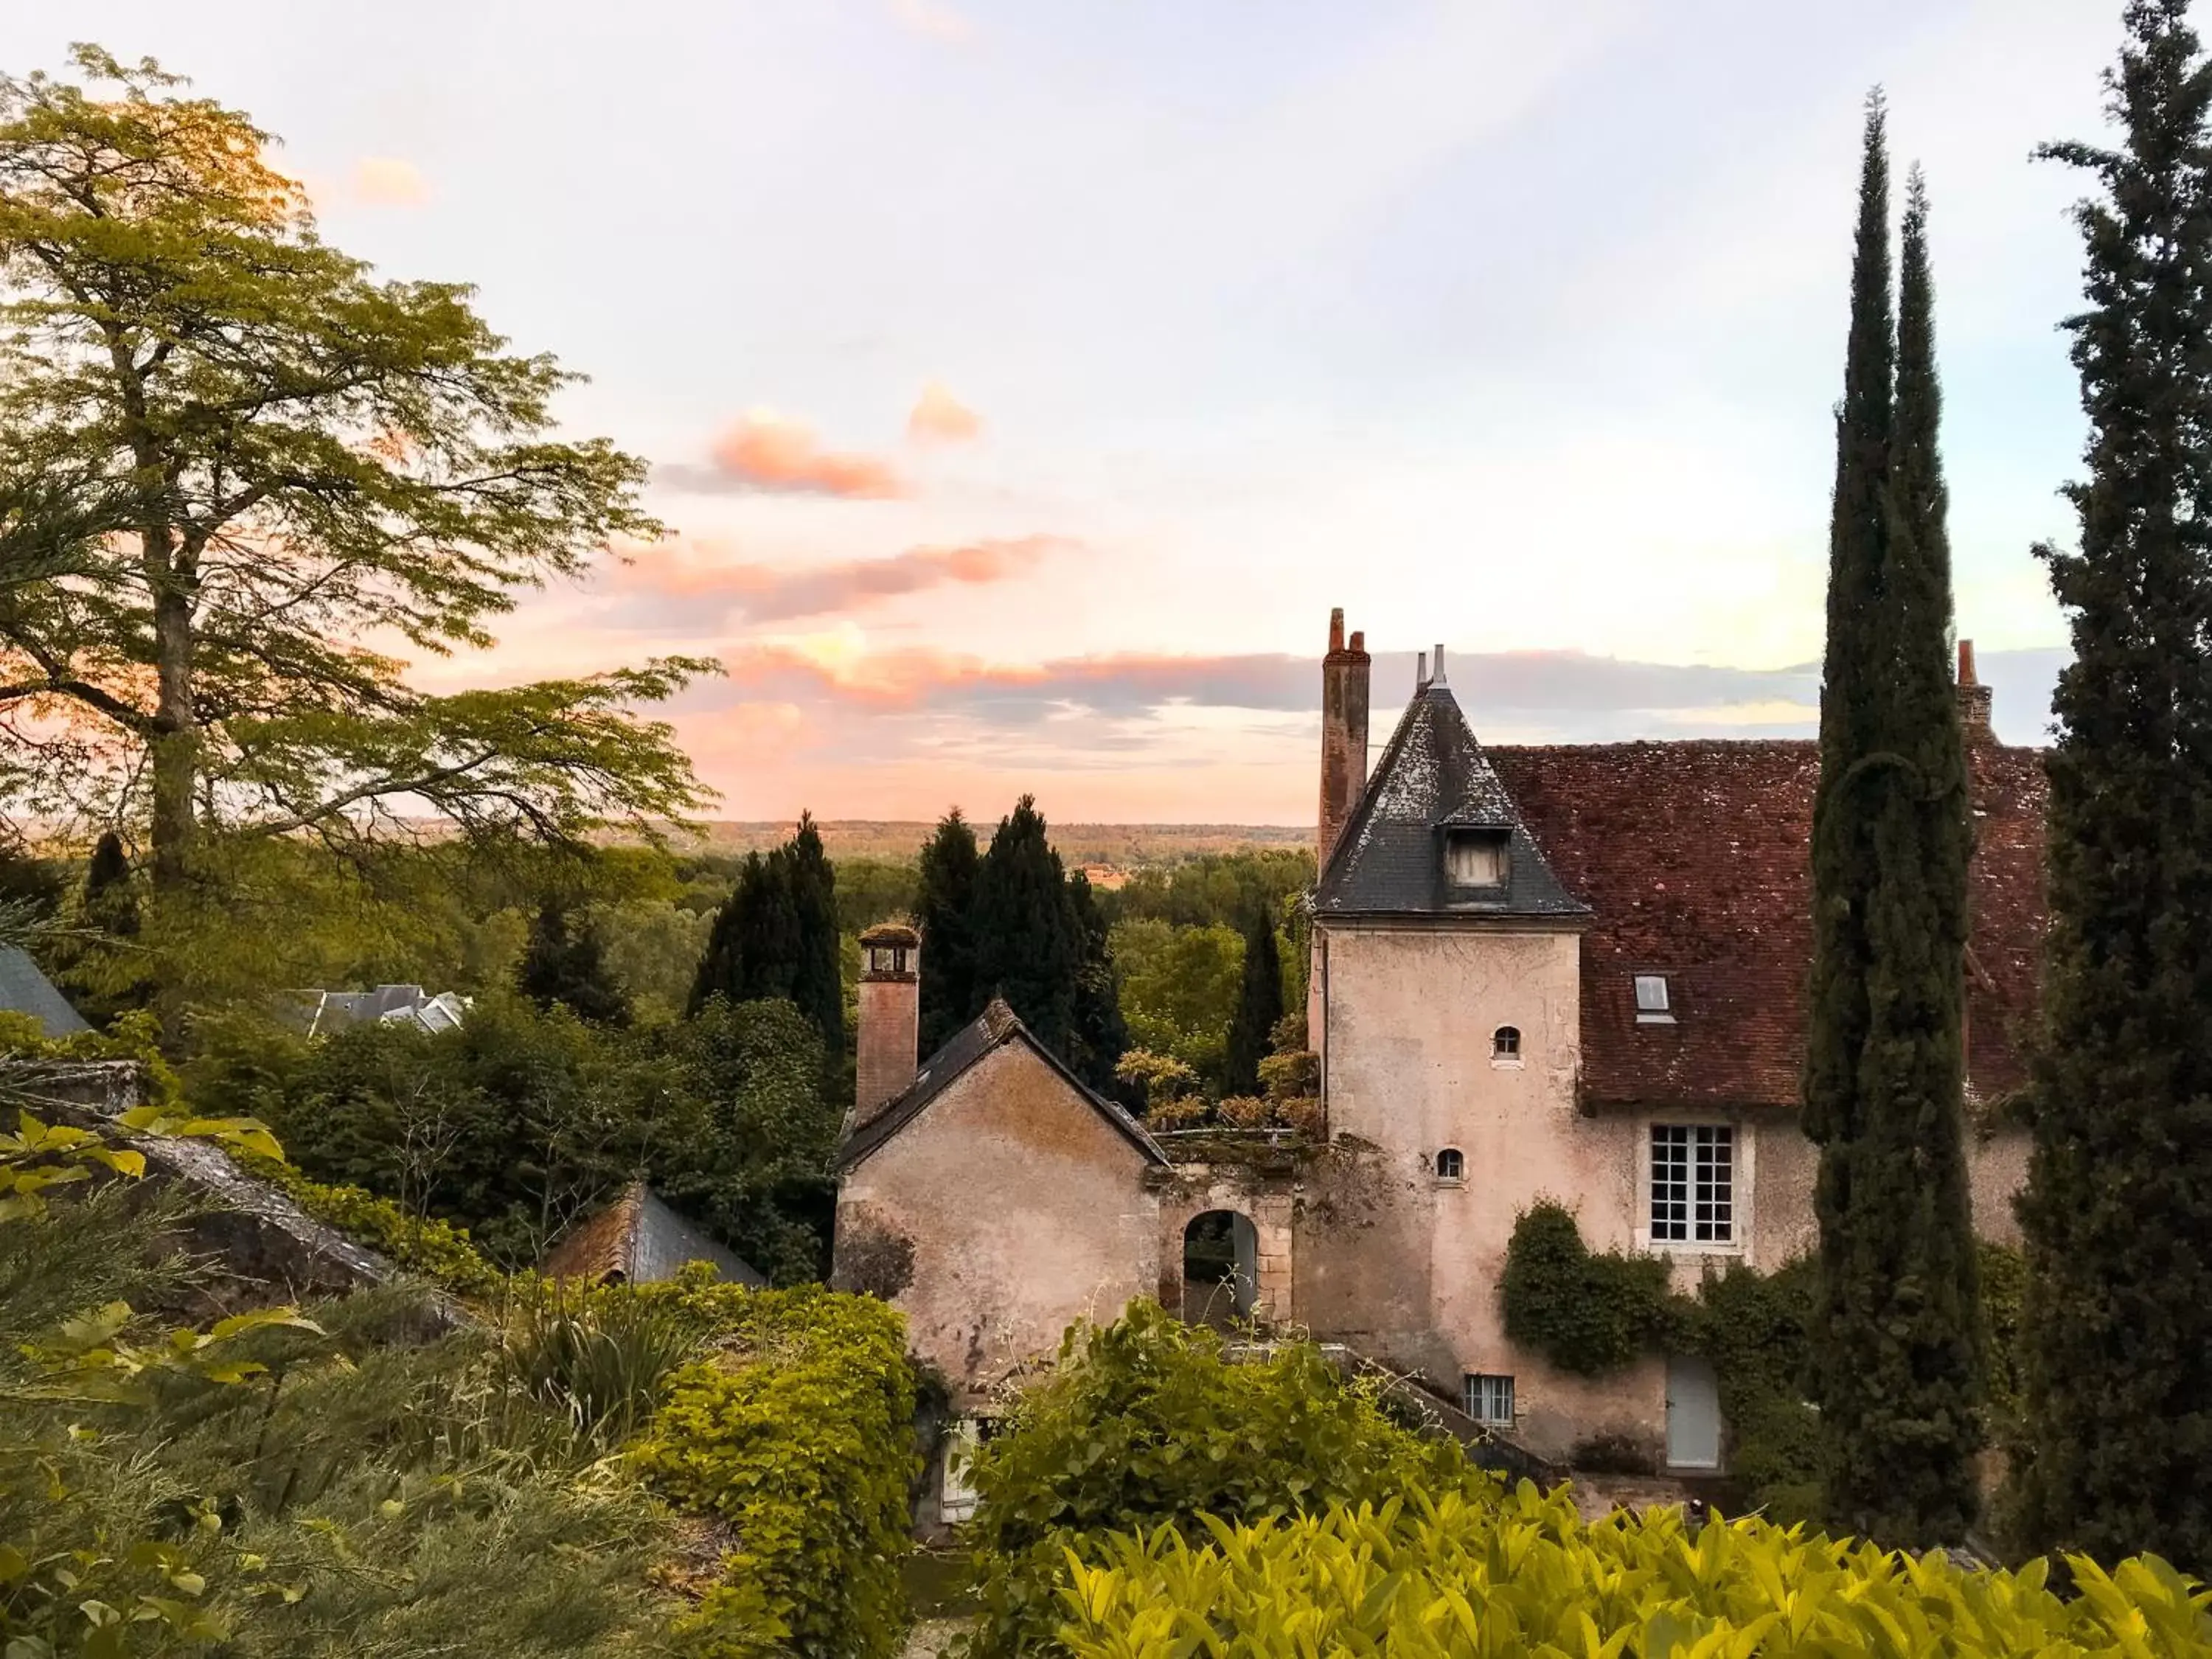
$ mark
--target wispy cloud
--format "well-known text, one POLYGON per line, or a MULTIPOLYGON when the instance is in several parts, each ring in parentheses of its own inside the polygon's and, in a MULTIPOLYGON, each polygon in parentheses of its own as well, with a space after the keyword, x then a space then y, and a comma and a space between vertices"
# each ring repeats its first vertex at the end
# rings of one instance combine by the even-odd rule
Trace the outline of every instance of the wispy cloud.
MULTIPOLYGON (((953 544, 924 544, 879 559, 841 561, 809 567, 779 566, 731 557, 711 545, 673 541, 637 550, 615 581, 618 588, 645 598, 670 601, 664 621, 719 625, 732 620, 764 623, 849 614, 872 608, 897 597, 954 585, 985 586, 1028 575, 1049 556, 1080 548, 1073 539, 1042 534, 1011 538, 986 538, 953 544)), ((634 623, 646 618, 635 613, 626 619, 634 623)))
POLYGON ((941 383, 933 381, 926 386, 908 416, 907 430, 909 441, 924 443, 949 443, 971 441, 979 437, 983 425, 979 416, 953 396, 941 383))
POLYGON ((874 455, 826 449, 810 426, 764 410, 748 413, 714 442, 709 465, 665 464, 655 473, 661 481, 678 488, 706 493, 758 493, 819 495, 853 500, 894 499, 912 494, 911 488, 889 461, 874 455))

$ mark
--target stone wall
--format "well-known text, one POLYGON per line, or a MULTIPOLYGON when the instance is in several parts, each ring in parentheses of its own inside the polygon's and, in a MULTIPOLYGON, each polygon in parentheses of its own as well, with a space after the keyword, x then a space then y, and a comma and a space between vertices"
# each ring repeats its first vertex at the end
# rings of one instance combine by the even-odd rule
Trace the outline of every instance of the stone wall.
POLYGON ((959 1410, 978 1407, 1014 1370, 1056 1352, 1065 1328, 1076 1319, 1113 1320, 1134 1296, 1156 1294, 1161 1279, 1159 1200, 1144 1178, 1153 1163, 1051 1067, 1020 1041, 1002 1044, 954 1080, 910 1122, 844 1176, 838 1204, 836 1283, 884 1295, 908 1315, 909 1349, 944 1373, 959 1410))

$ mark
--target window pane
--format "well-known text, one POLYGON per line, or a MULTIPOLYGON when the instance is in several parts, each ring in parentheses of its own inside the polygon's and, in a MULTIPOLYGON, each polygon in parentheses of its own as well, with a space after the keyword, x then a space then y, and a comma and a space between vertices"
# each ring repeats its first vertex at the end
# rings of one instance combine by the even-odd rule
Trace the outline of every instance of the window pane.
POLYGON ((1638 1012, 1667 1012, 1670 1007, 1668 982, 1663 975, 1638 975, 1634 979, 1636 1007, 1638 1012))

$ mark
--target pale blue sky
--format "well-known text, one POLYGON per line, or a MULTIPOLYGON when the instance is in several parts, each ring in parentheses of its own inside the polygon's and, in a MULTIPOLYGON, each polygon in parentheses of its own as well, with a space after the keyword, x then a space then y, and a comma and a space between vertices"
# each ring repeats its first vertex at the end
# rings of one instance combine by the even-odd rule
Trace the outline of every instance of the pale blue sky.
MULTIPOLYGON (((2063 637, 2028 544, 2072 529, 2054 489, 2075 469, 2081 430, 2058 320, 2077 301, 2078 246, 2063 213, 2079 181, 2027 156, 2036 141, 2098 131, 2099 73, 2118 44, 2118 0, 1462 3, 986 3, 984 0, 796 0, 782 4, 72 3, 0 10, 0 67, 55 66, 72 37, 157 57, 277 132, 318 197, 327 236, 392 274, 471 279, 495 326, 593 376, 564 406, 572 422, 702 479, 715 441, 752 410, 892 470, 903 493, 878 500, 757 485, 656 489, 685 580, 639 574, 533 603, 516 622, 500 671, 599 666, 664 646, 726 653, 740 672, 695 702, 682 726, 733 814, 916 815, 1035 787, 1060 817, 1296 820, 1310 810, 1311 719, 1259 696, 1178 692, 1136 708, 1066 690, 1072 660, 1311 655, 1335 604, 1381 647, 1574 651, 1647 663, 1774 671, 1814 659, 1861 97, 1887 85, 1896 155, 1929 171, 1961 626, 1989 652, 2046 651, 2063 637), (751 622, 726 591, 824 571, 861 574, 850 606, 751 622), (979 438, 923 445, 905 435, 908 410, 933 381, 981 418, 979 438), (918 548, 994 550, 960 576, 872 580, 863 568, 918 548), (1018 719, 975 686, 1049 686, 1018 719)), ((1485 737, 1798 733, 1808 718, 1763 678, 1705 678, 1681 708, 1468 709, 1485 737)), ((2018 697, 2000 714, 2016 739, 2037 727, 2018 697)))

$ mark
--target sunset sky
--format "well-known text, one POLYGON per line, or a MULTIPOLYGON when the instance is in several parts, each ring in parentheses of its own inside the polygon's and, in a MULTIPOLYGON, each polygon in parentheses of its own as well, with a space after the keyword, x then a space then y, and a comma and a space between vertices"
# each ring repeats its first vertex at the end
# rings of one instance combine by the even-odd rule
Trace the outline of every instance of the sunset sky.
POLYGON ((78 0, 0 7, 0 68, 58 67, 71 38, 156 58, 280 134, 333 242, 395 276, 470 280, 495 327, 592 377, 564 401, 565 422, 648 458, 671 540, 521 606, 493 657, 423 667, 425 685, 587 671, 676 650, 727 665, 672 715, 727 817, 997 816, 1024 789, 1055 819, 1299 823, 1313 814, 1319 653, 1334 604, 1376 648, 1380 726, 1410 687, 1412 652, 1442 639, 1468 716, 1487 741, 1809 733, 1862 96, 1887 85, 1895 155, 1929 175, 1960 631, 1976 638, 2008 738, 2036 741, 2063 631, 2029 545, 2072 531, 2055 488, 2076 471, 2082 429, 2058 320, 2078 303, 2074 175, 2028 158, 2038 140, 2100 132, 2098 73, 2117 50, 2118 0, 1874 0, 1814 6, 1761 0, 804 0, 627 4, 78 0))

